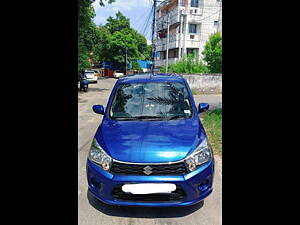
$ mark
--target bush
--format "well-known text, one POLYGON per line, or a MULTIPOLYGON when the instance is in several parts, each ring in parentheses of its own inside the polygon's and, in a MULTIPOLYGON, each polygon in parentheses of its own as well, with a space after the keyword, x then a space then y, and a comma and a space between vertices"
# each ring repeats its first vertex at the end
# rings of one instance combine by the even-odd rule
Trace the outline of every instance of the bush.
MULTIPOLYGON (((174 64, 172 64, 168 65, 168 72, 175 73, 187 73, 191 74, 196 73, 208 73, 209 71, 208 67, 200 60, 199 60, 197 55, 193 54, 195 55, 189 55, 183 58, 182 60, 178 61, 174 64)), ((160 69, 161 72, 165 72, 165 66, 162 66, 160 69)))
POLYGON ((209 40, 206 44, 203 52, 201 53, 204 55, 204 59, 207 63, 209 70, 212 73, 222 73, 222 37, 220 33, 215 33, 210 36, 209 40))

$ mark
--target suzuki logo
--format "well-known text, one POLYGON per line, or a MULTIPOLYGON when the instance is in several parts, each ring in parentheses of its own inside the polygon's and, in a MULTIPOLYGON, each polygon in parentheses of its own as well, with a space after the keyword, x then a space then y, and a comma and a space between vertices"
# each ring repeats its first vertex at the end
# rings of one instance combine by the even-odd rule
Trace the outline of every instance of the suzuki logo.
POLYGON ((152 172, 152 167, 148 166, 147 166, 142 169, 145 171, 143 171, 146 175, 150 175, 152 172))

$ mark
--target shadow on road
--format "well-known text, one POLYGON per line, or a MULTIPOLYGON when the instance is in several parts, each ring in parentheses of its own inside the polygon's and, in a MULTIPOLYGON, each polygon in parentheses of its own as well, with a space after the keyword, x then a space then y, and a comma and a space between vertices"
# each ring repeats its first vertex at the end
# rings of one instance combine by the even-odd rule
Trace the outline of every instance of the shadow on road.
POLYGON ((111 89, 103 88, 93 87, 89 86, 88 91, 89 92, 99 92, 108 91, 111 89))
POLYGON ((87 195, 89 202, 94 208, 103 213, 107 215, 114 216, 122 217, 143 218, 168 218, 181 217, 186 216, 198 210, 203 207, 205 201, 201 201, 201 202, 191 206, 181 207, 129 207, 113 206, 102 203, 102 202, 95 198, 88 192, 87 195))
POLYGON ((105 80, 113 77, 104 76, 106 77, 98 77, 98 80, 105 80))

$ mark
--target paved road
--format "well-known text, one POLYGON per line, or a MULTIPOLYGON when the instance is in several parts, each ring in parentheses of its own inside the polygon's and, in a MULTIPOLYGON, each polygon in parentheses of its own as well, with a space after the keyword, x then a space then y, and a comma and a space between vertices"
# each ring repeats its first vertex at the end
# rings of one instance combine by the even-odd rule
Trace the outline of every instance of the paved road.
MULTIPOLYGON (((216 172, 214 180, 214 191, 204 202, 204 204, 198 204, 192 207, 178 208, 148 208, 114 207, 106 205, 92 199, 88 200, 87 191, 86 169, 85 168, 86 159, 93 136, 103 117, 94 113, 91 108, 93 104, 99 104, 106 105, 111 89, 116 81, 115 79, 107 78, 101 78, 97 84, 90 84, 88 93, 79 93, 78 98, 78 123, 79 127, 78 132, 78 144, 79 148, 78 157, 78 219, 79 225, 139 225, 173 225, 177 224, 212 225, 221 225, 222 183, 221 162, 219 157, 216 157, 216 172)), ((196 96, 195 98, 197 105, 201 98, 201 102, 207 102, 213 107, 217 107, 222 105, 221 95, 207 95, 205 96, 196 96)))

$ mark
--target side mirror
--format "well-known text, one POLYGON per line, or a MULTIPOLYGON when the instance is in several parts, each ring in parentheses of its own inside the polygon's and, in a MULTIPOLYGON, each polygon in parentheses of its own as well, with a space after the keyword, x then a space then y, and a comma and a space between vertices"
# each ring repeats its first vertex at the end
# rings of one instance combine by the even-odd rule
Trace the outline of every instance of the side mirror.
POLYGON ((207 103, 200 103, 199 106, 198 113, 201 113, 207 111, 209 108, 209 104, 207 103))
POLYGON ((101 105, 94 105, 92 108, 95 113, 104 115, 104 107, 101 105))

